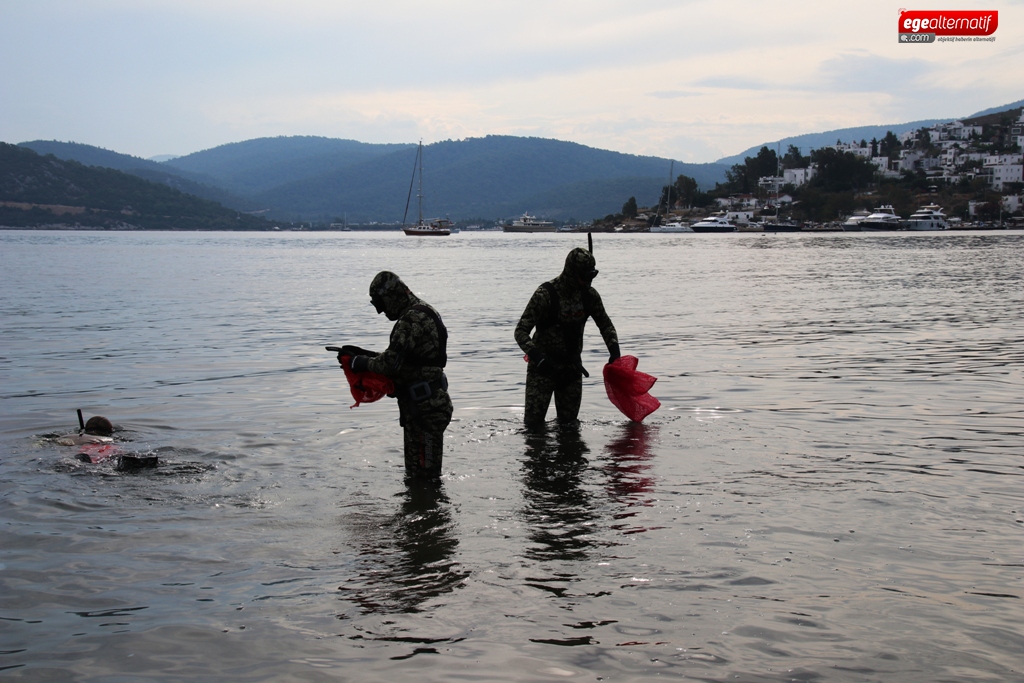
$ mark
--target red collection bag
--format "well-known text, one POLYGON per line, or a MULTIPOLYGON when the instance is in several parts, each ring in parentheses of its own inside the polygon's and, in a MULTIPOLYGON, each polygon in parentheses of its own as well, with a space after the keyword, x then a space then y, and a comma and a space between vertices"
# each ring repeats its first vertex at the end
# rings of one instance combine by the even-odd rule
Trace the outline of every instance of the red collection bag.
POLYGON ((357 373, 352 371, 351 366, 352 357, 348 355, 341 355, 341 364, 355 402, 350 408, 358 407, 362 403, 369 403, 374 402, 395 391, 393 382, 384 375, 368 371, 357 373))
POLYGON ((638 359, 633 356, 625 355, 604 366, 603 372, 606 392, 612 404, 633 422, 642 422, 645 417, 659 408, 661 404, 659 400, 648 393, 657 380, 654 376, 637 371, 638 359))

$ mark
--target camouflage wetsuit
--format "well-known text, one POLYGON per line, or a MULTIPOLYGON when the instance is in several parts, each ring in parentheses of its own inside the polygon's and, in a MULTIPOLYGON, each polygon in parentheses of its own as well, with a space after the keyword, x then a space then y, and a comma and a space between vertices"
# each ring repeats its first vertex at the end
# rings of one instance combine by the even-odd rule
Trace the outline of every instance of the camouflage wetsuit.
POLYGON ((387 350, 369 358, 367 369, 388 376, 394 383, 400 414, 400 423, 404 429, 404 454, 407 474, 416 476, 437 477, 441 474, 443 434, 451 419, 453 408, 443 371, 446 361, 447 331, 435 310, 415 296, 394 273, 384 271, 376 275, 370 287, 370 296, 379 313, 384 312, 389 320, 395 320, 387 350))
POLYGON ((527 370, 525 401, 525 422, 528 427, 543 425, 553 392, 558 422, 564 424, 575 423, 581 403, 583 366, 581 362, 584 327, 589 316, 593 318, 613 359, 619 357, 617 333, 604 308, 599 293, 589 285, 596 273, 594 256, 586 249, 576 248, 568 254, 563 271, 559 276, 537 288, 530 300, 515 329, 515 338, 519 346, 530 358, 527 370))

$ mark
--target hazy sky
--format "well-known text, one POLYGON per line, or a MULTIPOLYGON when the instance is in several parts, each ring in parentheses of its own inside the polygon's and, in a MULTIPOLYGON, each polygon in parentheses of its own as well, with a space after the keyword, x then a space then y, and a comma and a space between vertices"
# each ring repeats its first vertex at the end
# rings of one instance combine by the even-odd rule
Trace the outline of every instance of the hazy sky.
POLYGON ((139 156, 183 154, 249 138, 285 135, 316 135, 372 142, 424 142, 499 134, 557 138, 604 149, 697 162, 711 161, 781 137, 848 127, 961 116, 1024 98, 1024 0, 933 2, 915 5, 881 1, 683 0, 0 0, 0 140, 13 143, 43 138, 80 142, 139 156), (915 45, 897 43, 899 8, 999 10, 996 41, 915 45))

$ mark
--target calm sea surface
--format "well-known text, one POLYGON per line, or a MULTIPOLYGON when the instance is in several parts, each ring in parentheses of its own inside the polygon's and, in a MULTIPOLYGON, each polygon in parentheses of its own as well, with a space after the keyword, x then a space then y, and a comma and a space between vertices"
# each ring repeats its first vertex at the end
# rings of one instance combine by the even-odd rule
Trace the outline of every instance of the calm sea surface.
POLYGON ((629 423, 609 404, 599 378, 606 354, 596 328, 588 325, 584 361, 588 368, 580 431, 528 438, 520 428, 525 367, 512 330, 535 286, 557 274, 570 247, 585 245, 585 235, 462 234, 435 240, 392 234, 198 234, 0 231, 0 678, 15 681, 647 681, 1024 681, 1024 233, 703 235, 595 235, 599 288, 626 352, 659 379, 652 392, 664 405, 641 425, 629 423), (390 400, 350 409, 352 401, 328 343, 384 348, 391 324, 368 304, 367 284, 378 270, 392 269, 443 315, 450 332, 448 372, 456 414, 446 436, 443 484, 438 492, 405 486, 396 405, 390 400), (54 437, 75 432, 77 408, 113 419, 126 450, 159 455, 161 468, 134 474, 78 462, 54 437))

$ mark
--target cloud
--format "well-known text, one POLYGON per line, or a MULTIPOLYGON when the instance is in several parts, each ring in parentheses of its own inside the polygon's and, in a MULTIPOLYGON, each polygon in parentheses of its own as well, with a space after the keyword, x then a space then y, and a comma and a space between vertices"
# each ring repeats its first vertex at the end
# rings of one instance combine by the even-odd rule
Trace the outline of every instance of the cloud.
POLYGON ((694 91, 672 90, 666 91, 656 91, 647 93, 647 96, 658 99, 674 99, 700 96, 702 93, 694 91))
POLYGON ((995 44, 902 46, 895 41, 897 9, 885 0, 862 0, 838 21, 836 4, 731 0, 558 0, 376 0, 146 0, 35 0, 0 3, 5 39, 0 44, 0 140, 69 138, 141 156, 187 152, 250 137, 301 134, 395 142, 520 133, 564 139, 607 149, 696 161, 704 154, 732 154, 768 139, 843 127, 956 115, 1014 101, 1024 96, 1019 64, 1024 48, 1024 12, 1004 0, 995 44))
POLYGON ((916 57, 897 59, 864 52, 841 54, 823 61, 818 70, 818 86, 834 91, 852 93, 905 91, 920 88, 928 77, 934 74, 941 67, 937 64, 916 57))
POLYGON ((694 82, 694 85, 710 88, 737 90, 747 90, 760 91, 779 87, 760 80, 739 76, 714 76, 700 79, 694 82))

